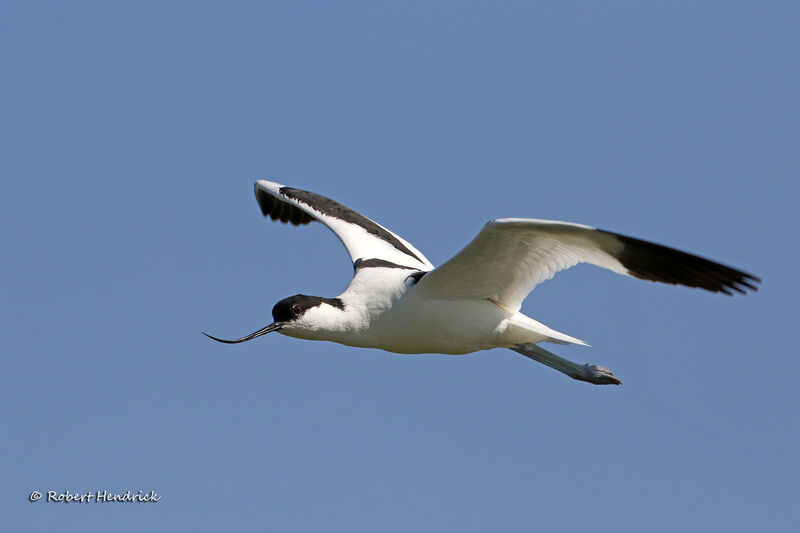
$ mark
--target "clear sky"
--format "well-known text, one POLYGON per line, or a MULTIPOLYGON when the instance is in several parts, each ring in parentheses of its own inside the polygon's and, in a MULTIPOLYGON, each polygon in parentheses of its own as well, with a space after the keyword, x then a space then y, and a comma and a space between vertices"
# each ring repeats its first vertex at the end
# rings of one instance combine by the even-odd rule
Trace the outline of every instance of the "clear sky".
POLYGON ((0 13, 0 241, 2 248, 0 415, 0 531, 650 531, 791 531, 800 523, 800 458, 797 248, 800 159, 800 10, 795 2, 233 2, 9 2, 0 13), (259 177, 325 194, 388 226, 439 264, 463 247, 491 217, 540 217, 580 222, 693 251, 763 277, 760 292, 736 298, 628 279, 585 265, 536 288, 522 310, 554 328, 588 341, 593 347, 551 347, 569 359, 606 365, 625 381, 620 388, 579 383, 506 349, 456 356, 404 356, 270 335, 242 345, 224 346, 200 334, 239 337, 268 323, 273 303, 294 293, 337 296, 353 271, 341 244, 322 226, 288 227, 262 219, 251 189, 259 177), (158 503, 29 503, 33 492, 157 491, 158 503))

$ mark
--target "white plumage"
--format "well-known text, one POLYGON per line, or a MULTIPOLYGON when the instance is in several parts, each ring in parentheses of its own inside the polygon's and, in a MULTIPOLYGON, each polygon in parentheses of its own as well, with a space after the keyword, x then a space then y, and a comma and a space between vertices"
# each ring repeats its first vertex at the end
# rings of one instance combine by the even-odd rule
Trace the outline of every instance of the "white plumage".
POLYGON ((558 272, 582 262, 593 264, 627 276, 627 271, 614 256, 622 250, 623 244, 610 235, 585 225, 534 219, 507 218, 494 220, 486 224, 480 233, 461 251, 422 280, 419 287, 432 297, 450 299, 489 299, 513 310, 519 310, 524 299, 537 284, 550 279, 558 272))
POLYGON ((391 352, 461 354, 498 347, 509 348, 580 380, 598 384, 620 384, 620 380, 604 367, 572 363, 536 345, 543 342, 586 344, 580 340, 551 329, 519 312, 523 299, 538 284, 553 277, 558 272, 582 262, 593 264, 623 275, 727 293, 755 290, 759 279, 741 271, 664 246, 578 224, 534 219, 512 218, 491 220, 465 248, 437 269, 411 244, 368 218, 321 195, 262 180, 255 183, 256 197, 264 216, 298 225, 318 221, 326 225, 344 244, 354 265, 355 275, 346 290, 336 298, 296 295, 280 301, 273 309, 273 323, 245 337, 234 340, 212 339, 227 343, 243 342, 272 331, 303 339, 332 341, 351 346, 383 349, 391 352))

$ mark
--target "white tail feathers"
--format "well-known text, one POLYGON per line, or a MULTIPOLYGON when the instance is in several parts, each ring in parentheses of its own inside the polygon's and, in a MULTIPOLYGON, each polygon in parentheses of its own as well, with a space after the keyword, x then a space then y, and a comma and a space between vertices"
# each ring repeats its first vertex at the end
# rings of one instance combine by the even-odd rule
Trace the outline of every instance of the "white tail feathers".
POLYGON ((551 342, 559 344, 576 344, 584 346, 589 346, 589 344, 579 339, 554 330, 521 313, 518 313, 507 320, 511 327, 515 326, 523 329, 533 334, 531 339, 527 342, 537 343, 542 342, 551 342))

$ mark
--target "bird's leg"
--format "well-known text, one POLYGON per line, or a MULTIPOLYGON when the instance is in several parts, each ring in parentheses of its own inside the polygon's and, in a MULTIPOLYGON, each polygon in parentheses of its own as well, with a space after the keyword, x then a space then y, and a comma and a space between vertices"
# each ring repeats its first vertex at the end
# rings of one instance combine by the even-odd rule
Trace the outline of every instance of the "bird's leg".
POLYGON ((533 360, 546 365, 565 374, 574 379, 600 385, 613 384, 617 385, 621 384, 621 380, 613 375, 611 371, 606 368, 595 365, 575 363, 560 357, 534 344, 527 343, 525 344, 519 344, 509 348, 533 360))

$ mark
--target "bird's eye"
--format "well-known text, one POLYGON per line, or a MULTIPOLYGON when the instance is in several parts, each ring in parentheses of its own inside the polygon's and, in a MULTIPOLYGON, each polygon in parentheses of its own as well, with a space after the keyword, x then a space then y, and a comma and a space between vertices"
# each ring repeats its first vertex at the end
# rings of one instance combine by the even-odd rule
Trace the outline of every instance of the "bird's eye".
POLYGON ((300 315, 302 310, 300 305, 296 304, 292 306, 292 312, 296 315, 300 315))

